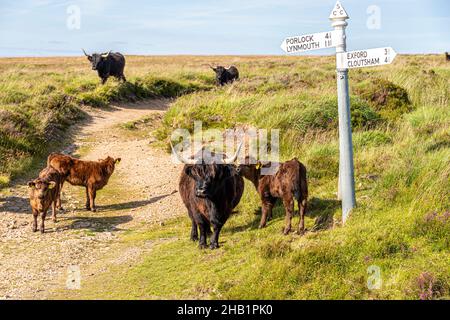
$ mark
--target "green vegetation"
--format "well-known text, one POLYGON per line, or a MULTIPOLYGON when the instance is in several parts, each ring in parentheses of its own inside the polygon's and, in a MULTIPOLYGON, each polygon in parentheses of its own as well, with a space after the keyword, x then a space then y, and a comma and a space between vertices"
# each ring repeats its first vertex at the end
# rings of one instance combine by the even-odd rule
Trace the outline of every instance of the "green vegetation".
MULTIPOLYGON (((273 58, 250 59, 239 64, 243 80, 226 87, 180 97, 166 114, 158 136, 164 140, 176 127, 191 128, 193 120, 201 120, 206 127, 229 128, 250 125, 260 128, 281 128, 281 159, 289 159, 296 156, 307 165, 311 197, 307 225, 310 232, 304 237, 280 235, 284 213, 281 204, 277 209, 276 219, 264 230, 257 230, 258 216, 253 215, 260 205, 253 186, 248 183, 238 213, 226 226, 222 239, 224 246, 219 252, 198 253, 188 239, 188 224, 173 223, 169 231, 185 240, 162 245, 139 266, 127 273, 130 278, 139 275, 150 281, 137 294, 165 295, 162 285, 171 281, 176 288, 168 291, 179 297, 196 296, 202 291, 205 297, 222 298, 292 298, 296 299, 315 298, 437 299, 450 297, 449 233, 450 221, 450 65, 439 56, 400 56, 391 67, 350 70, 350 80, 357 194, 358 206, 345 227, 340 227, 340 206, 336 199, 338 167, 338 148, 336 90, 333 57, 273 58), (380 267, 383 284, 380 290, 367 289, 368 269, 371 264, 380 267), (163 276, 162 269, 175 271, 163 276)), ((149 231, 148 236, 156 236, 160 231, 149 231)))
MULTIPOLYGON (((19 113, 17 108, 57 90, 72 88, 85 88, 73 91, 65 106, 70 111, 82 101, 99 101, 99 107, 112 100, 126 99, 129 89, 136 98, 146 97, 137 88, 150 88, 160 96, 174 96, 191 92, 178 98, 165 115, 156 137, 166 142, 174 128, 193 128, 193 120, 201 120, 206 128, 230 128, 250 125, 260 128, 281 128, 281 153, 282 161, 297 156, 308 168, 310 195, 306 226, 309 231, 305 236, 281 235, 285 210, 279 204, 274 211, 274 218, 265 229, 258 229, 260 203, 253 186, 248 182, 237 213, 230 218, 221 235, 221 249, 200 251, 189 239, 190 224, 186 216, 141 231, 128 231, 121 240, 130 246, 151 242, 153 247, 142 261, 129 267, 111 266, 109 271, 86 280, 80 292, 64 292, 64 296, 91 298, 157 298, 306 299, 310 298, 351 299, 450 299, 450 217, 450 65, 440 56, 399 56, 392 65, 378 68, 350 70, 350 78, 357 200, 358 204, 344 228, 340 222, 340 203, 336 201, 338 166, 338 141, 335 73, 333 57, 159 57, 133 58, 141 63, 141 69, 131 76, 131 84, 125 86, 112 82, 100 88, 94 74, 82 79, 74 70, 55 71, 35 63, 32 68, 34 76, 53 79, 52 86, 42 86, 38 91, 20 90, 11 78, 24 85, 29 74, 20 74, 20 68, 30 68, 27 64, 17 65, 14 74, 0 63, 2 75, 10 73, 10 78, 0 83, 10 94, 1 94, 1 118, 14 119, 20 126, 0 128, 32 137, 39 123, 31 112, 19 113), (204 65, 218 61, 237 64, 243 79, 234 84, 210 90, 214 78, 204 65), (381 269, 382 288, 375 290, 368 290, 369 266, 377 266, 381 269), (146 73, 170 78, 178 85, 148 85, 146 73), (128 87, 139 82, 133 90, 128 87)), ((14 138, 14 150, 27 154, 31 138, 14 138)), ((126 130, 142 131, 145 122, 125 124, 126 130)))
POLYGON ((129 82, 120 84, 112 77, 105 86, 100 85, 96 72, 90 71, 88 62, 84 59, 52 58, 0 59, 0 187, 7 185, 12 177, 26 173, 32 165, 63 141, 64 134, 69 126, 84 118, 85 114, 83 109, 87 107, 106 107, 113 102, 133 102, 148 98, 172 98, 195 91, 211 89, 214 77, 197 76, 196 72, 188 75, 180 66, 167 61, 164 72, 164 57, 153 65, 146 64, 149 59, 138 57, 129 57, 129 66, 126 71, 129 82))

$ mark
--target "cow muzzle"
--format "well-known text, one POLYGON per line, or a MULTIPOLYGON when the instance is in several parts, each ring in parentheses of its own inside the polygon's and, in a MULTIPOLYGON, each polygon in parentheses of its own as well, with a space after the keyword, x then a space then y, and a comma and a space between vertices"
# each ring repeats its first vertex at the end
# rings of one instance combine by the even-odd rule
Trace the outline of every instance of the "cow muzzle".
POLYGON ((195 193, 196 196, 202 198, 206 198, 208 197, 208 193, 206 189, 207 188, 196 188, 195 193))

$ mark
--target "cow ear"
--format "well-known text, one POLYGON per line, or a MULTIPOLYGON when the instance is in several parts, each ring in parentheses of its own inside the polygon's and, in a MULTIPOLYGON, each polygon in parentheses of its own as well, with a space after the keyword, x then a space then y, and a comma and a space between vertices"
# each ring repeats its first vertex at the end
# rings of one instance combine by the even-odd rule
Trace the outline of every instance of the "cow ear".
POLYGON ((186 166, 184 170, 184 173, 188 176, 192 177, 192 171, 191 173, 192 167, 193 166, 186 166))
POLYGON ((261 168, 262 167, 262 163, 258 160, 255 167, 257 170, 261 168))
POLYGON ((54 181, 50 181, 49 184, 48 190, 49 188, 50 190, 54 188, 56 186, 56 182, 54 181))
POLYGON ((32 188, 35 187, 35 182, 33 181, 29 181, 28 183, 28 187, 32 188))
POLYGON ((116 158, 115 161, 115 163, 120 163, 121 162, 121 158, 116 158))

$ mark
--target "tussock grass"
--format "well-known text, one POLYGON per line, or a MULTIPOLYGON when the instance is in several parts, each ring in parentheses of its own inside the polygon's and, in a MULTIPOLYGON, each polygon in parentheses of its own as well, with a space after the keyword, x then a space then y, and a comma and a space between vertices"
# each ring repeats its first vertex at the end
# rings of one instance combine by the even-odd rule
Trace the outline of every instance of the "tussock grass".
MULTIPOLYGON (((241 69, 248 70, 242 80, 224 88, 182 97, 174 103, 164 119, 161 138, 176 127, 192 128, 192 120, 201 120, 209 127, 232 127, 248 124, 261 128, 281 128, 281 157, 286 160, 296 156, 307 165, 311 197, 307 225, 311 232, 305 237, 278 237, 283 224, 283 208, 278 206, 275 221, 264 231, 256 230, 258 216, 253 215, 260 205, 252 186, 248 184, 239 212, 225 229, 223 254, 213 263, 224 268, 223 274, 214 274, 201 266, 197 269, 215 279, 204 284, 210 297, 239 298, 307 298, 420 299, 448 298, 450 294, 448 220, 450 209, 450 114, 449 91, 450 65, 438 56, 400 56, 393 65, 381 68, 350 70, 350 81, 356 181, 358 206, 345 227, 340 227, 340 207, 336 200, 339 150, 338 146, 336 89, 332 58, 263 58, 242 63, 241 69), (380 290, 369 290, 367 268, 372 264, 381 268, 383 285, 380 290), (226 266, 228 258, 241 266, 238 270, 226 266)), ((190 284, 185 289, 192 293, 190 284)))
MULTIPOLYGON (((132 246, 150 242, 155 244, 142 262, 132 266, 112 266, 109 272, 87 279, 79 293, 65 292, 64 296, 91 298, 139 298, 322 299, 439 299, 450 297, 449 233, 450 191, 450 117, 449 92, 450 66, 440 55, 398 56, 391 66, 350 71, 357 207, 344 227, 341 225, 340 204, 336 199, 338 168, 338 141, 335 73, 333 57, 132 57, 127 68, 132 88, 113 82, 99 88, 95 74, 82 75, 88 67, 82 59, 61 59, 65 64, 64 72, 52 60, 16 61, 13 68, 8 59, 0 62, 0 71, 7 80, 1 83, 12 95, 1 95, 3 117, 22 117, 23 130, 7 127, 10 137, 15 131, 32 136, 40 124, 30 112, 23 115, 14 106, 58 92, 62 86, 75 100, 66 102, 78 104, 88 97, 102 105, 109 99, 140 98, 140 89, 149 86, 160 95, 189 93, 179 97, 165 115, 157 135, 164 142, 175 128, 192 128, 194 120, 201 120, 206 128, 231 128, 244 125, 281 129, 281 160, 298 157, 308 168, 310 196, 306 225, 309 231, 305 236, 281 235, 285 211, 279 203, 274 210, 274 218, 265 229, 258 230, 260 202, 252 184, 246 183, 243 199, 222 231, 220 250, 202 251, 189 241, 190 224, 186 216, 169 221, 163 226, 153 226, 144 231, 129 231, 121 239, 132 246), (237 64, 243 79, 220 88, 213 87, 213 77, 206 63, 237 64), (380 267, 382 288, 370 290, 367 285, 370 266, 380 267), (31 79, 53 79, 34 92, 23 89, 31 79), (182 86, 155 81, 147 79, 171 79, 182 86)), ((23 141, 16 138, 11 143, 17 143, 13 150, 27 150, 29 137, 23 141)), ((126 130, 138 133, 146 124, 125 124, 126 130)))

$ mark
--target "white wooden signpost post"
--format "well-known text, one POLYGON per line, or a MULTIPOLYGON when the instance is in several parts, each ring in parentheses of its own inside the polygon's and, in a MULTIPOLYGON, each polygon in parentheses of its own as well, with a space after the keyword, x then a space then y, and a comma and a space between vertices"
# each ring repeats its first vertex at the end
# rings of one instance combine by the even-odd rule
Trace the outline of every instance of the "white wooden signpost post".
POLYGON ((346 221, 352 209, 356 206, 354 174, 352 138, 348 76, 348 69, 353 68, 366 67, 390 64, 396 56, 396 52, 391 47, 360 50, 347 52, 346 49, 346 38, 345 29, 348 25, 346 21, 349 17, 346 11, 338 0, 329 17, 332 23, 333 31, 310 34, 285 38, 280 47, 287 53, 299 53, 307 51, 333 47, 336 47, 336 62, 339 127, 339 149, 340 153, 339 166, 339 188, 338 192, 339 196, 342 201, 342 214, 343 224, 346 221))

